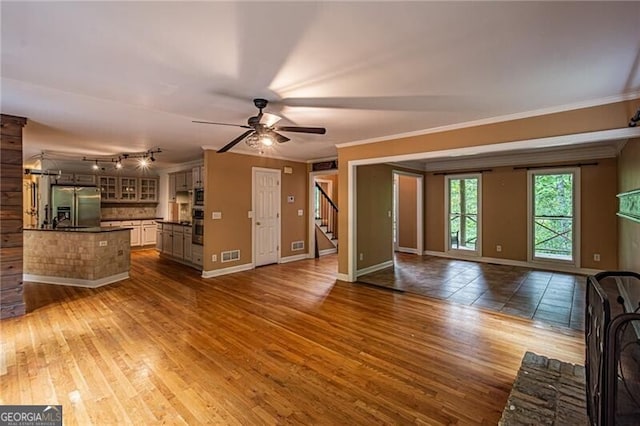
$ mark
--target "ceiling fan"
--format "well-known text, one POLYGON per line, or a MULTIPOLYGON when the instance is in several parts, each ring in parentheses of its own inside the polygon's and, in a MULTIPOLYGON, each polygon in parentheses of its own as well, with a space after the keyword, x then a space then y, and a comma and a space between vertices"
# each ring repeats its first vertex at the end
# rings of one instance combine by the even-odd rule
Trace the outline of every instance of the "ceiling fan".
POLYGON ((270 146, 275 142, 282 143, 289 141, 290 139, 276 132, 294 132, 301 133, 322 134, 326 134, 326 129, 322 127, 277 126, 274 125, 282 118, 276 115, 262 112, 269 102, 265 99, 257 98, 253 100, 254 104, 259 110, 258 115, 249 118, 246 125, 213 122, 205 121, 193 120, 194 123, 234 126, 249 129, 216 152, 221 153, 226 152, 242 141, 246 139, 249 146, 260 149, 270 146))

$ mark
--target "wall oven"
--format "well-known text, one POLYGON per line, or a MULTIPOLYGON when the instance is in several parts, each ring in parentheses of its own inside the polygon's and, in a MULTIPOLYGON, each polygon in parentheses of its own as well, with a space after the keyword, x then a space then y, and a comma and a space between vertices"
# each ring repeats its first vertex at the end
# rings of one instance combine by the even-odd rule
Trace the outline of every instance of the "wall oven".
POLYGON ((204 206, 204 189, 201 188, 197 188, 193 190, 193 205, 196 206, 204 206))
POLYGON ((192 241, 194 244, 203 245, 204 227, 204 209, 195 207, 192 211, 192 241))

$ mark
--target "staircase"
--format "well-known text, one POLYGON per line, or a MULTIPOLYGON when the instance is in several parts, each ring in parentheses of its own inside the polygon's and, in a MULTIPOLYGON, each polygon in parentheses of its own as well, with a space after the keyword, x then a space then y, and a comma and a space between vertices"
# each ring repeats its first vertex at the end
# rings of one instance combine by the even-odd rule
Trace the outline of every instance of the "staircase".
MULTIPOLYGON (((315 218, 316 228, 320 230, 332 244, 335 249, 337 249, 338 243, 338 209, 336 205, 317 182, 315 184, 315 195, 316 205, 315 218)), ((316 258, 319 255, 318 242, 316 238, 316 258)))

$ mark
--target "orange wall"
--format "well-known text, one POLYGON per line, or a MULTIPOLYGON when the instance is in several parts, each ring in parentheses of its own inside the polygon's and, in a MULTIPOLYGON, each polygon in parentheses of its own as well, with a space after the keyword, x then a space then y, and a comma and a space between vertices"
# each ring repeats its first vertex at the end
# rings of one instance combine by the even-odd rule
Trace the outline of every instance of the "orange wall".
POLYGON ((482 256, 524 261, 527 259, 527 170, 515 170, 506 168, 495 168, 493 172, 482 173, 482 256), (502 245, 502 252, 496 252, 496 245, 502 245))
MULTIPOLYGON (((624 218, 618 218, 619 242, 619 269, 640 273, 640 223, 635 222, 624 218)), ((637 189, 640 189, 640 138, 629 140, 623 149, 620 155, 619 160, 618 192, 625 192, 637 189)), ((637 290, 638 298, 640 298, 640 290, 637 290)))
MULTIPOLYGON (((348 174, 349 160, 369 159, 400 155, 510 142, 514 141, 621 128, 627 127, 629 118, 640 105, 640 99, 627 101, 522 119, 416 136, 392 139, 386 141, 338 148, 339 180, 340 184, 339 205, 347 206, 348 198, 348 174)), ((339 218, 340 232, 339 272, 346 274, 348 265, 348 211, 341 208, 339 218)), ((428 247, 431 236, 426 229, 428 247)))
MULTIPOLYGON (((487 257, 520 261, 527 261, 528 232, 527 227, 527 170, 515 170, 511 167, 500 167, 482 174, 482 256, 487 257), (502 246, 501 253, 496 250, 497 244, 502 246)), ((586 166, 581 168, 581 267, 597 269, 615 269, 617 260, 617 232, 615 210, 616 179, 617 175, 616 159, 597 159, 598 166, 586 166), (592 258, 595 253, 601 254, 601 262, 595 262, 592 258)), ((427 206, 425 223, 427 239, 427 250, 445 252, 444 231, 444 177, 440 175, 427 174, 427 206)))
MULTIPOLYGON (((392 166, 382 164, 380 165, 360 166, 357 170, 357 230, 357 243, 358 253, 357 270, 392 260, 393 255, 392 238, 392 219, 389 214, 392 209, 392 166), (361 252, 364 260, 359 260, 361 252)), ((339 252, 343 252, 342 247, 339 252)))
POLYGON ((284 165, 293 168, 293 174, 281 174, 281 257, 307 253, 308 249, 307 233, 308 223, 307 209, 308 205, 307 192, 307 165, 303 163, 230 153, 219 154, 214 151, 206 151, 204 156, 206 172, 205 207, 204 261, 203 270, 208 271, 252 263, 252 220, 247 216, 252 207, 252 168, 257 167, 283 170, 284 165), (240 257, 238 261, 223 263, 219 261, 221 251, 240 249, 240 257), (291 252, 291 242, 305 240, 305 250, 291 252), (222 219, 216 221, 211 218, 214 211, 222 212, 222 219), (295 203, 287 203, 287 195, 294 195, 295 203), (218 258, 218 262, 212 262, 211 257, 214 253, 218 258), (299 208, 304 211, 303 217, 296 214, 299 208))
POLYGON ((397 220, 398 232, 398 246, 402 248, 417 248, 417 239, 416 235, 417 231, 417 178, 404 175, 398 175, 398 216, 397 220))

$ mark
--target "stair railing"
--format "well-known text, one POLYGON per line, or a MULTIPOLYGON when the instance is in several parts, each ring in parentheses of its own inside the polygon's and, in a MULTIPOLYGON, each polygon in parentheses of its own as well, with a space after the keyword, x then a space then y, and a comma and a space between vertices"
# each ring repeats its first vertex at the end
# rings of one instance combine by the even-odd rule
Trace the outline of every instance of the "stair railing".
POLYGON ((320 221, 320 225, 326 227, 326 232, 331 233, 333 239, 338 239, 338 208, 335 204, 318 183, 315 183, 316 195, 316 220, 320 221))

